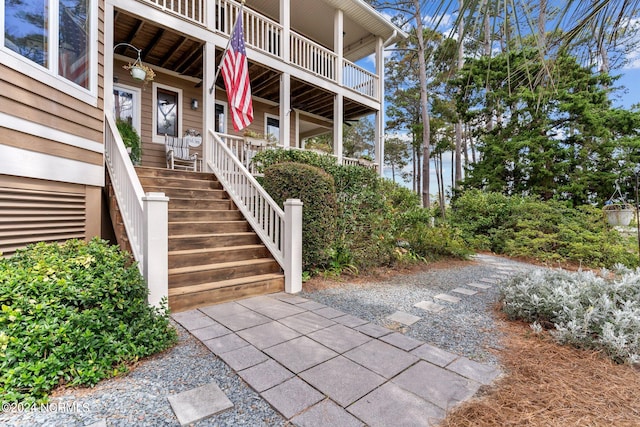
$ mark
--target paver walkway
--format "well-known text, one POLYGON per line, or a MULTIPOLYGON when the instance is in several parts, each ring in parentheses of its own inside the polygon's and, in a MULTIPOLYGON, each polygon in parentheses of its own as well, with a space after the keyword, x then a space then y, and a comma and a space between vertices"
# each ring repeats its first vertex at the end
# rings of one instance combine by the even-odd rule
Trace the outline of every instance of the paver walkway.
MULTIPOLYGON (((359 426, 364 424, 372 426, 433 426, 444 418, 446 411, 474 394, 481 385, 491 383, 500 373, 497 368, 464 358, 316 302, 292 295, 280 293, 232 302, 174 314, 174 319, 198 338, 214 353, 222 359, 281 414, 297 426, 359 426)), ((191 406, 184 411, 197 414, 199 420, 206 411, 191 406)), ((177 398, 174 410, 180 419, 181 407, 177 398)), ((407 322, 413 321, 398 313, 407 322)))

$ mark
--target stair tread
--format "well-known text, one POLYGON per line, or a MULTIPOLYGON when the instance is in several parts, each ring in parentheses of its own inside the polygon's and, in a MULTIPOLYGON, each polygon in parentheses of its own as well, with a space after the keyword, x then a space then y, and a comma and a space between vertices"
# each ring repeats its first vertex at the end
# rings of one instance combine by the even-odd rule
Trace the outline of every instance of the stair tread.
POLYGON ((192 266, 175 268, 169 269, 169 275, 198 272, 203 271, 245 266, 261 264, 267 264, 277 262, 272 258, 256 258, 247 260, 231 261, 207 264, 201 264, 192 266))
POLYGON ((252 231, 241 232, 233 231, 235 232, 217 233, 201 233, 195 234, 173 235, 169 235, 169 240, 174 238, 179 239, 191 238, 204 237, 219 237, 233 235, 244 236, 253 235, 256 233, 252 231))
POLYGON ((169 221, 170 224, 215 224, 228 223, 233 224, 240 223, 244 223, 248 222, 244 219, 222 219, 220 220, 185 220, 169 221))
POLYGON ((183 250, 169 251, 169 256, 174 255, 193 255, 211 252, 223 252, 235 250, 248 249, 257 249, 264 248, 264 244, 253 244, 251 245, 244 245, 228 246, 220 247, 206 248, 183 250))
POLYGON ((217 289, 240 285, 250 285, 253 283, 269 280, 278 279, 284 279, 284 275, 281 273, 271 273, 267 274, 238 278, 215 282, 202 283, 197 285, 185 286, 173 288, 169 288, 168 293, 169 296, 177 296, 217 289))

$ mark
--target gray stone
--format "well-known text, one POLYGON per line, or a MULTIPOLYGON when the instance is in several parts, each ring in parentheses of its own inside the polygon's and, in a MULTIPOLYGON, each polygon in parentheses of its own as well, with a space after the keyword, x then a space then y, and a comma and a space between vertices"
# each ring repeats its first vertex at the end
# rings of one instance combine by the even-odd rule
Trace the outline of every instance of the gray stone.
POLYGON ((400 311, 396 311, 396 312, 388 316, 387 315, 387 319, 396 322, 409 326, 417 322, 423 318, 416 316, 411 314, 400 311))
POLYGON ((306 334, 334 325, 336 322, 311 312, 303 312, 303 313, 288 317, 280 320, 279 322, 300 333, 306 334))
POLYGON ((270 297, 266 295, 260 295, 258 296, 250 297, 245 299, 237 300, 236 303, 245 307, 249 309, 254 310, 259 307, 269 305, 275 302, 279 302, 279 301, 270 297))
POLYGON ((232 403, 222 391, 215 383, 211 383, 174 395, 167 397, 175 414, 182 426, 188 425, 196 422, 222 411, 233 407, 232 403))
POLYGON ((188 310, 190 311, 181 312, 172 314, 171 317, 180 324, 187 330, 191 331, 213 325, 216 325, 217 323, 209 317, 203 313, 197 310, 188 310))
POLYGON ((488 278, 478 278, 480 279, 476 279, 480 282, 491 284, 497 284, 498 281, 496 279, 488 278))
POLYGON ((269 390, 262 393, 262 397, 266 400, 278 411, 286 418, 289 419, 323 399, 323 395, 296 377, 289 380, 269 390))
POLYGON ((461 298, 453 296, 446 294, 439 294, 434 297, 434 298, 453 303, 457 303, 461 301, 461 298))
POLYGON ((242 330, 237 332, 238 335, 259 349, 264 349, 273 346, 300 336, 301 334, 275 321, 272 322, 252 327, 252 328, 242 330))
POLYGON ((342 406, 345 407, 385 382, 384 378, 342 356, 338 356, 312 368, 300 374, 299 376, 342 406))
POLYGON ((239 375, 252 387, 257 391, 261 392, 277 385, 294 376, 295 375, 273 360, 269 359, 268 361, 238 372, 239 375))
POLYGON ((388 379, 398 374, 419 360, 418 357, 383 342, 377 340, 373 340, 344 354, 344 356, 380 375, 388 379))
POLYGON ((313 301, 309 300, 309 301, 297 305, 298 307, 305 308, 303 309, 314 311, 312 310, 317 310, 328 307, 326 305, 313 301))
POLYGON ((370 427, 385 427, 389 426, 400 427, 436 426, 445 417, 445 411, 433 404, 422 399, 392 383, 386 383, 350 406, 348 410, 362 420, 370 427))
POLYGON ((259 350, 252 346, 246 346, 235 350, 221 354, 218 356, 226 362, 233 370, 238 371, 251 367, 269 360, 268 356, 259 350))
POLYGON ((292 424, 299 427, 322 427, 326 426, 345 427, 358 427, 363 426, 363 423, 354 417, 342 408, 330 400, 326 399, 310 408, 306 411, 291 419, 292 424))
POLYGON ((457 373, 465 377, 484 384, 490 384, 501 373, 500 370, 495 367, 477 362, 464 357, 462 357, 447 366, 448 369, 457 373))
POLYGON ((453 292, 459 293, 460 294, 469 296, 476 295, 477 293, 477 291, 472 290, 464 288, 459 287, 451 290, 453 292))
POLYGON ((333 320, 345 326, 353 328, 368 323, 367 321, 352 315, 346 315, 334 318, 333 319, 333 320))
POLYGON ((216 320, 233 331, 238 331, 274 321, 267 317, 253 311, 245 308, 246 310, 226 317, 217 317, 216 320))
POLYGON ((106 420, 101 420, 86 426, 84 427, 107 427, 107 425, 106 420))
POLYGON ((330 307, 325 307, 313 311, 315 312, 315 313, 327 318, 331 319, 345 315, 345 313, 341 311, 334 309, 330 307))
POLYGON ((211 319, 214 323, 212 325, 190 331, 195 337, 202 341, 205 341, 232 333, 232 331, 225 327, 219 324, 211 319))
POLYGON ((468 283, 467 286, 469 286, 483 290, 486 290, 491 288, 492 286, 488 284, 479 283, 475 282, 471 282, 473 283, 468 283))
POLYGON ((310 301, 306 298, 305 298, 292 294, 283 293, 281 292, 282 293, 278 293, 270 295, 272 297, 284 302, 291 304, 299 304, 304 303, 310 301))
POLYGON ((214 354, 218 355, 238 349, 250 345, 248 343, 238 336, 234 334, 231 334, 205 341, 203 342, 214 354))
POLYGON ((372 323, 368 323, 361 326, 356 327, 355 329, 360 332, 374 338, 378 338, 385 335, 392 333, 392 330, 372 323))
POLYGON ((399 348, 406 351, 409 351, 423 344, 423 342, 407 336, 401 333, 395 332, 394 333, 381 337, 380 340, 399 348))
POLYGON ((303 371, 338 355, 333 351, 314 341, 307 337, 303 336, 272 347, 265 350, 266 353, 287 368, 296 373, 303 371))
POLYGON ((198 309, 203 313, 215 319, 223 317, 228 317, 239 313, 248 311, 247 308, 235 302, 227 302, 229 303, 218 304, 205 307, 198 309))
POLYGON ((428 311, 436 313, 443 311, 446 307, 442 305, 429 301, 422 301, 417 303, 413 306, 427 311, 428 311))
POLYGON ((311 333, 308 337, 339 353, 343 353, 367 342, 371 340, 371 338, 352 329, 338 323, 337 325, 311 333))
POLYGON ((426 343, 410 352, 420 358, 428 362, 432 363, 441 367, 444 367, 459 357, 458 355, 445 351, 437 347, 436 347, 426 343))
POLYGON ((413 393, 424 399, 433 403, 446 411, 450 409, 460 402, 472 396, 478 389, 480 385, 479 383, 469 380, 457 374, 424 361, 420 361, 415 365, 405 371, 392 380, 392 382, 404 389, 413 393))
MULTIPOLYGON (((305 310, 294 305, 271 298, 264 297, 264 299, 259 301, 250 308, 259 313, 272 319, 276 320, 304 312, 305 310)), ((250 303, 256 299, 252 299, 246 300, 250 303)))

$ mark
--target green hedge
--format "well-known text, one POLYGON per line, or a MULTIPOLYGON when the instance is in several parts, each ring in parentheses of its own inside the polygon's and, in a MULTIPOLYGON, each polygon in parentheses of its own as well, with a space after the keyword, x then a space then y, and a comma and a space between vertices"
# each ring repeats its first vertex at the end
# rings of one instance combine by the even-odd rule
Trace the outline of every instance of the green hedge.
POLYGON ((167 348, 177 341, 176 331, 170 326, 167 310, 147 306, 147 288, 136 265, 128 254, 102 240, 95 239, 88 243, 78 240, 71 240, 64 243, 37 243, 17 252, 12 257, 0 259, 0 391, 2 403, 23 401, 28 404, 47 402, 47 393, 58 385, 93 385, 102 379, 126 372, 128 364, 167 348))
POLYGON ((285 162, 269 166, 264 173, 264 185, 266 190, 281 207, 288 198, 297 198, 303 202, 303 269, 308 270, 319 267, 323 267, 328 264, 331 256, 331 248, 335 237, 336 229, 337 209, 335 195, 335 187, 333 178, 321 169, 313 166, 299 163, 285 162))

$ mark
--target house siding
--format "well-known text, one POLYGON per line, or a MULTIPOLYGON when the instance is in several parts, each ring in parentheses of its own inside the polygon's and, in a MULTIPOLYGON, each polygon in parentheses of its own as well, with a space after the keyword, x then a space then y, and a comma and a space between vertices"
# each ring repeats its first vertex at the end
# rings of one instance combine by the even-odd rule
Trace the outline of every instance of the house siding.
POLYGON ((52 87, 31 77, 27 65, 24 73, 0 63, 0 117, 5 125, 0 127, 0 149, 13 155, 12 164, 21 159, 38 159, 45 167, 34 167, 28 164, 20 165, 6 164, 0 168, 0 250, 6 256, 18 248, 37 241, 55 241, 76 238, 88 239, 101 235, 101 194, 104 177, 103 156, 102 152, 104 119, 103 107, 104 85, 104 1, 100 0, 98 4, 98 38, 97 91, 95 102, 88 103, 66 93, 63 88, 52 87), (60 170, 61 165, 83 165, 77 172, 60 170), (93 171, 91 177, 86 177, 85 170, 93 171))

